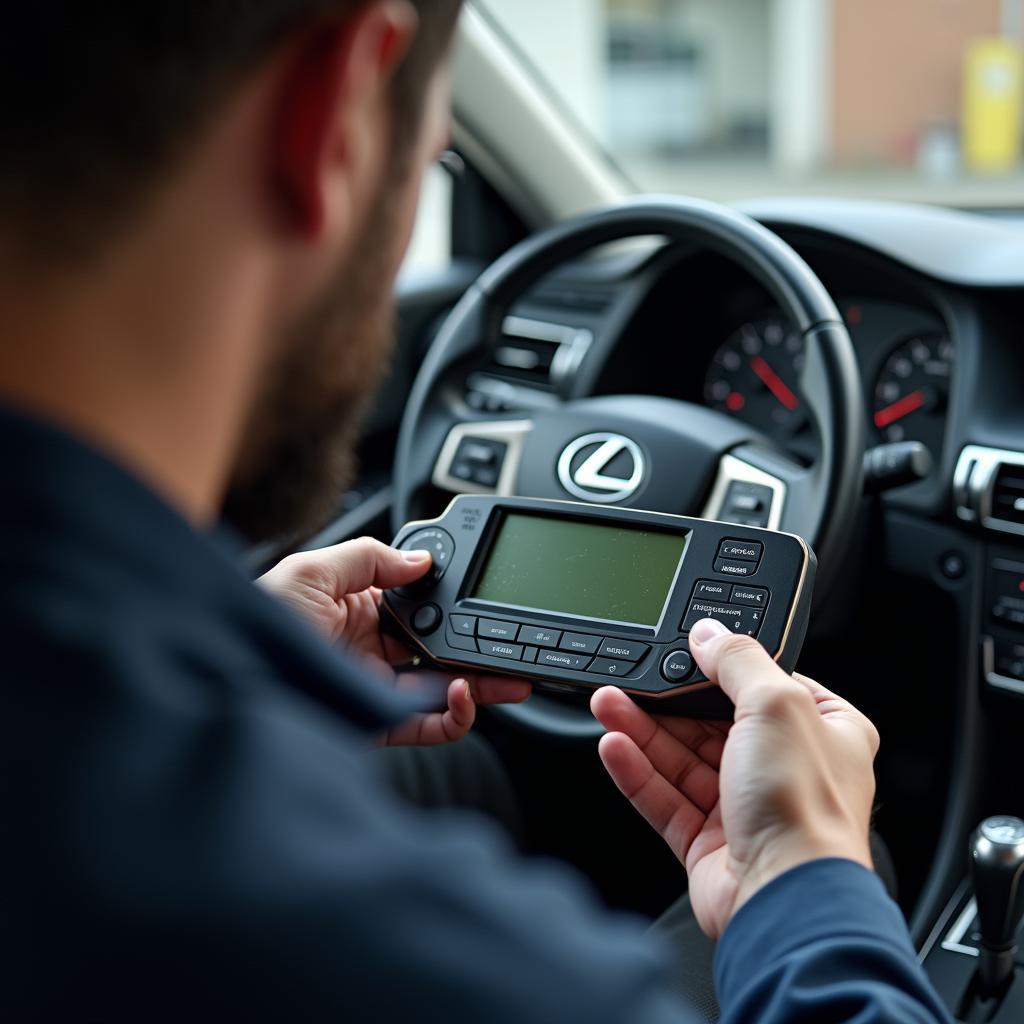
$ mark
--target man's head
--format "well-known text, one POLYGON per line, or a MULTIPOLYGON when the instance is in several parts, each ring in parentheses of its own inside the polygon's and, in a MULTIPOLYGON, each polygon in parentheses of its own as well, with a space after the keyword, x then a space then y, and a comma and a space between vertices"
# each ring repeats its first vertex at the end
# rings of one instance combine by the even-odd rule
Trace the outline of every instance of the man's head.
MULTIPOLYGON (((205 325, 209 338, 178 336, 194 367, 208 362, 211 376, 224 376, 224 402, 235 400, 231 454, 221 471, 229 517, 254 538, 300 528, 327 511, 344 483, 357 421, 386 364, 391 338, 391 288, 412 228, 422 171, 445 141, 447 129, 446 59, 460 0, 155 0, 135 6, 66 3, 16 5, 0 35, 0 174, 0 275, 57 275, 75 295, 74 282, 94 280, 95 288, 77 288, 79 307, 111 286, 107 312, 115 318, 133 271, 151 258, 167 281, 151 293, 167 303, 165 320, 205 325), (235 395, 227 352, 244 384, 235 395), (215 323, 223 333, 223 360, 216 351, 215 323), (208 261, 201 275, 184 264, 208 261), (191 321, 181 307, 196 307, 191 321)), ((177 372, 175 345, 155 330, 152 338, 136 337, 128 357, 163 373, 158 389, 177 372)), ((68 366, 79 366, 83 396, 101 394, 80 352, 68 356, 68 366)), ((216 412, 197 408, 202 399, 181 389, 181 403, 197 402, 196 417, 217 421, 216 412)), ((89 419, 88 399, 83 397, 69 418, 89 419)), ((0 381, 17 400, 18 381, 0 381)), ((48 404, 29 388, 27 401, 48 404)))

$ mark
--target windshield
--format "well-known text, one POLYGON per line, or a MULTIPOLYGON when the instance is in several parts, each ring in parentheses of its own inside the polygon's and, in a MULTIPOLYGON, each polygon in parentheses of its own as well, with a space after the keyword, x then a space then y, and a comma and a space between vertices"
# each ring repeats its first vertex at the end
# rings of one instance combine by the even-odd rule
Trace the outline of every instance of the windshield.
POLYGON ((768 195, 814 194, 928 201, 960 206, 1008 208, 1024 205, 1024 164, 1022 160, 1024 0, 699 0, 484 0, 480 5, 511 39, 543 83, 641 190, 685 193, 725 201, 768 195))

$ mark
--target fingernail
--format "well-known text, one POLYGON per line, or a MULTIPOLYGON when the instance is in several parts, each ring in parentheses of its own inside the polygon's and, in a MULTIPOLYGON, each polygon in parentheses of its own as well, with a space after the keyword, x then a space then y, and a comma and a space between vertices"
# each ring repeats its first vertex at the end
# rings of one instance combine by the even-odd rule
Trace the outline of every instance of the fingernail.
POLYGON ((472 701, 472 695, 470 685, 468 681, 463 681, 464 692, 464 696, 467 701, 472 701))
POLYGON ((432 558, 431 552, 424 550, 403 551, 403 556, 406 561, 417 564, 422 563, 432 558))
POLYGON ((689 634, 689 643, 700 645, 705 644, 716 638, 730 634, 730 630, 722 623, 713 619, 703 619, 695 623, 689 634))

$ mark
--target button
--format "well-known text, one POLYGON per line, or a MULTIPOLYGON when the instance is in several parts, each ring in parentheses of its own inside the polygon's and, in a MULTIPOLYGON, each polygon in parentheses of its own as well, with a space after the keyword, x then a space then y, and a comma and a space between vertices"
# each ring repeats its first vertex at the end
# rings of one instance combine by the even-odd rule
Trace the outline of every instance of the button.
POLYGON ((649 645, 641 643, 619 640, 613 638, 604 640, 599 649, 599 653, 602 658, 619 660, 631 662, 638 662, 647 654, 650 649, 649 645))
POLYGON ((587 672, 614 677, 625 676, 636 668, 635 664, 618 659, 599 658, 595 659, 589 668, 587 672))
POLYGON ((732 587, 729 583, 702 580, 697 583, 693 595, 693 599, 702 599, 724 603, 729 603, 732 587))
POLYGON ((763 588, 749 587, 737 584, 733 589, 731 603, 763 608, 767 606, 769 598, 769 591, 763 588))
POLYGON ((474 636, 476 632, 477 620, 475 617, 460 615, 451 615, 449 619, 450 626, 455 633, 465 636, 474 636))
POLYGON ((666 656, 662 663, 661 674, 668 682, 683 682, 694 673, 695 667, 693 659, 687 651, 673 651, 666 656))
POLYGON ((480 619, 477 626, 477 636, 484 638, 513 641, 517 638, 519 627, 518 623, 496 620, 480 619))
POLYGON ((523 657, 522 659, 524 662, 535 663, 539 652, 536 647, 529 646, 524 649, 523 657))
POLYGON ((401 543, 400 549, 404 551, 419 550, 429 551, 433 558, 433 568, 427 578, 435 582, 441 578, 450 563, 455 551, 455 545, 453 540, 447 532, 438 528, 427 528, 416 532, 401 543))
POLYGON ((691 605, 680 628, 682 632, 688 632, 697 621, 707 617, 724 623, 732 632, 756 636, 762 624, 763 612, 759 609, 694 601, 691 605))
POLYGON ((765 507, 765 502, 759 495, 751 494, 747 495, 741 494, 735 496, 730 503, 730 508, 738 513, 747 514, 758 513, 764 511, 765 507))
POLYGON ((557 648, 562 637, 562 632, 533 626, 523 626, 520 630, 518 636, 519 641, 543 647, 557 648))
POLYGON ((558 646, 562 650, 575 651, 592 655, 596 653, 602 641, 599 637, 573 633, 565 633, 558 646))
POLYGON ((538 653, 536 664, 551 667, 580 671, 585 670, 590 660, 588 657, 560 651, 542 651, 538 653))
POLYGON ((478 648, 476 640, 472 638, 459 635, 449 629, 446 634, 446 641, 448 646, 456 650, 469 651, 476 653, 478 652, 478 648))
POLYGON ((763 544, 759 542, 731 540, 726 540, 721 543, 719 550, 719 558, 732 560, 758 562, 763 554, 763 544))
POLYGON ((425 604, 418 608, 411 619, 414 631, 421 636, 426 636, 435 632, 440 626, 443 620, 443 614, 438 606, 433 604, 425 604))
POLYGON ((479 640, 479 647, 480 653, 492 657, 520 661, 525 649, 520 645, 496 642, 487 640, 479 640))
POLYGON ((940 562, 940 570, 943 576, 952 581, 956 581, 962 579, 966 573, 967 567, 963 556, 955 552, 950 552, 943 556, 940 562))
POLYGON ((736 561, 731 561, 720 558, 714 562, 714 572, 733 577, 748 577, 753 575, 757 570, 757 564, 752 562, 736 561))

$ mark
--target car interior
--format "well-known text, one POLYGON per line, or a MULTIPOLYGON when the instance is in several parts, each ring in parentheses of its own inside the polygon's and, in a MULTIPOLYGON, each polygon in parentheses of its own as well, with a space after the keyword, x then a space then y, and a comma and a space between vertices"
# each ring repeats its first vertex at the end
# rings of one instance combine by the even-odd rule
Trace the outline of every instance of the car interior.
MULTIPOLYGON (((590 501, 566 490, 557 459, 574 439, 609 431, 651 451, 648 482, 620 505, 800 534, 818 554, 818 580, 799 669, 855 702, 881 731, 875 828, 891 855, 899 902, 926 969, 952 1012, 966 1019, 1019 1020, 1009 997, 977 1018, 970 1007, 986 906, 1011 903, 1010 883, 969 856, 979 823, 991 815, 1024 815, 1020 730, 1024 715, 1024 346, 1024 221, 1013 211, 800 193, 721 204, 697 196, 648 194, 614 163, 536 77, 517 45, 478 4, 462 20, 456 54, 452 151, 436 174, 446 245, 444 265, 403 272, 398 291, 399 329, 394 364, 361 440, 361 475, 322 534, 296 539, 287 550, 310 549, 368 534, 390 543, 406 522, 439 516, 457 493, 590 501)), ((656 918, 685 890, 685 877, 676 860, 615 789, 597 759, 599 728, 578 692, 547 685, 522 706, 489 708, 478 726, 499 752, 516 786, 527 820, 527 852, 566 861, 584 873, 608 906, 656 918)), ((253 552, 254 568, 287 553, 279 549, 253 552)), ((1024 1004, 1021 958, 1012 997, 1024 1004)))

